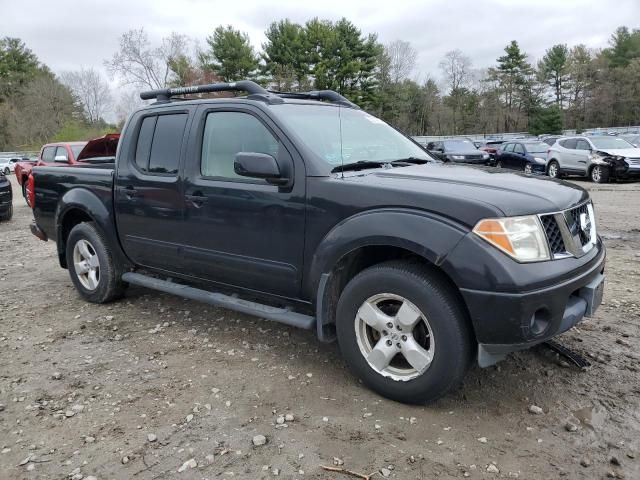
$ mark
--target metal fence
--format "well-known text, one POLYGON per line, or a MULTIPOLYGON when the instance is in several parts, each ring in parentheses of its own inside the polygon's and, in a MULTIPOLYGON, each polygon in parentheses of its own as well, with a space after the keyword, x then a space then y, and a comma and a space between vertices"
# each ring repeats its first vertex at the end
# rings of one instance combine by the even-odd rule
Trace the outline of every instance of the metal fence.
MULTIPOLYGON (((425 145, 430 142, 448 139, 463 138, 475 141, 506 140, 511 140, 519 138, 538 138, 526 132, 512 132, 510 133, 482 134, 452 135, 436 136, 413 136, 414 140, 421 144, 425 145)), ((585 129, 580 133, 583 135, 605 135, 640 134, 640 126, 629 126, 625 127, 604 127, 585 129)), ((572 130, 564 130, 561 134, 566 136, 571 135, 576 135, 576 129, 572 130)))

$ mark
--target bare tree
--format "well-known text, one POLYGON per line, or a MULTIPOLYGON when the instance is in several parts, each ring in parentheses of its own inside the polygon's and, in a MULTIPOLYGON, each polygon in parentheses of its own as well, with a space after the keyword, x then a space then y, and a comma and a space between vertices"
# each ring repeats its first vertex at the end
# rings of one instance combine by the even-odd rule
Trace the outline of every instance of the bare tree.
POLYGON ((142 28, 138 30, 133 29, 126 32, 121 36, 119 51, 115 53, 111 59, 104 62, 110 74, 121 79, 123 84, 132 85, 139 87, 154 89, 165 88, 172 82, 174 74, 171 68, 171 63, 177 58, 186 54, 189 41, 187 37, 174 32, 168 37, 162 39, 160 46, 153 48, 146 33, 142 28))
POLYGON ((439 66, 442 71, 448 87, 451 91, 457 90, 464 87, 467 87, 472 78, 472 64, 471 59, 460 50, 456 49, 446 53, 444 58, 439 64, 439 66))
POLYGON ((408 41, 396 40, 385 46, 385 52, 388 58, 389 63, 388 68, 390 80, 395 83, 398 83, 407 78, 415 68, 417 53, 408 41))
POLYGON ((122 127, 131 113, 143 105, 145 103, 140 99, 138 90, 133 89, 122 89, 119 93, 117 101, 115 103, 114 110, 117 126, 122 127))
POLYGON ((81 103, 88 120, 90 124, 94 125, 101 121, 110 108, 111 104, 111 95, 109 85, 102 78, 100 74, 92 68, 86 69, 82 67, 79 71, 65 72, 61 75, 61 80, 73 93, 77 100, 81 103))

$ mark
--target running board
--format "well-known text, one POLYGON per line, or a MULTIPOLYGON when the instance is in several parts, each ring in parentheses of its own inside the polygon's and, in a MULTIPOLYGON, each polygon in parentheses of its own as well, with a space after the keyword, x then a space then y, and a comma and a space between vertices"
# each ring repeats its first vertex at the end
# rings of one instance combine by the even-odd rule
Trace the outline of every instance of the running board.
POLYGON ((310 330, 315 327, 315 317, 294 312, 288 309, 269 306, 241 299, 220 293, 208 291, 132 272, 122 274, 122 280, 128 283, 156 290, 220 307, 282 323, 295 327, 310 330))

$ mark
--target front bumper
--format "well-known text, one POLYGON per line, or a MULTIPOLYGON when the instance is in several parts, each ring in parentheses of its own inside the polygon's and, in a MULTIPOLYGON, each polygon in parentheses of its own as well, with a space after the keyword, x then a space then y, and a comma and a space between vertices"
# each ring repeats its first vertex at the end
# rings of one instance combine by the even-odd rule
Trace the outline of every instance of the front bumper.
POLYGON ((478 361, 480 366, 489 366, 504 358, 508 353, 524 349, 543 342, 570 329, 586 316, 592 316, 601 302, 604 285, 604 270, 606 253, 604 247, 600 243, 600 250, 589 266, 578 274, 561 282, 522 293, 508 293, 460 289, 471 315, 479 343, 478 361))

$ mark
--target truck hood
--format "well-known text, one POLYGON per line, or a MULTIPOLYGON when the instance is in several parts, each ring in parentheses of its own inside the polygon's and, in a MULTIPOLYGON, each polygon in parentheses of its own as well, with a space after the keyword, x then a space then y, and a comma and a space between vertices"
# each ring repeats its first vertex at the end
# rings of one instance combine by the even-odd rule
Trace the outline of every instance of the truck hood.
POLYGON ((534 177, 515 172, 506 174, 504 169, 492 168, 476 168, 436 163, 381 170, 373 170, 361 180, 387 188, 410 189, 417 193, 423 193, 426 205, 414 205, 428 208, 430 202, 446 205, 448 198, 458 203, 466 201, 472 204, 492 205, 496 212, 508 216, 547 213, 567 209, 589 199, 588 193, 579 186, 546 177, 534 177))
POLYGON ((625 149, 597 149, 598 152, 602 152, 609 155, 621 156, 629 158, 640 158, 640 148, 627 148, 625 149))

